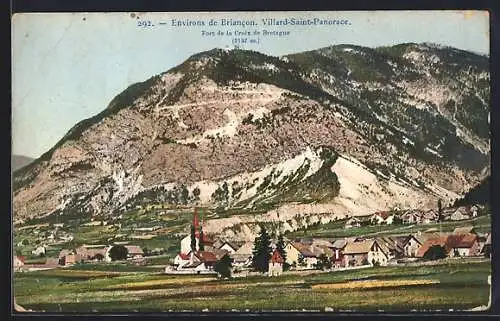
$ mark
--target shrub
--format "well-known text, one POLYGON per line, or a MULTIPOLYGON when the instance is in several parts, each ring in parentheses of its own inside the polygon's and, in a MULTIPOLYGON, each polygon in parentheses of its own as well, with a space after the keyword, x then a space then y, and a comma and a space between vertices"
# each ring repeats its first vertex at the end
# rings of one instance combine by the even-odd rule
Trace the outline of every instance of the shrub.
POLYGON ((127 258, 128 252, 127 248, 121 245, 115 245, 110 249, 109 254, 110 258, 114 261, 119 260, 123 260, 127 258))
POLYGON ((423 258, 426 260, 436 260, 446 258, 446 253, 445 248, 439 245, 433 245, 425 252, 423 258))

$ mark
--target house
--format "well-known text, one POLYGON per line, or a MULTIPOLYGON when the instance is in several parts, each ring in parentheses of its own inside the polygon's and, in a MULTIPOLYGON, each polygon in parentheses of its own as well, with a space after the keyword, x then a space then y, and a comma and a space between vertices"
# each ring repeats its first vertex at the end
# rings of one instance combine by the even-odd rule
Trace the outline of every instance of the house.
POLYGON ((452 215, 454 214, 457 209, 457 207, 447 207, 449 208, 444 208, 442 211, 442 215, 445 221, 446 220, 450 220, 452 215))
POLYGON ((387 265, 388 258, 388 254, 384 252, 376 240, 363 240, 365 241, 353 242, 348 242, 344 249, 344 265, 347 266, 373 265, 378 263, 383 266, 387 265))
POLYGON ((288 242, 285 247, 286 259, 286 263, 292 266, 308 269, 313 269, 316 264, 318 260, 317 259, 320 254, 318 250, 312 245, 307 245, 302 243, 296 242, 288 242))
POLYGON ((343 255, 343 251, 347 243, 347 240, 343 239, 342 239, 334 241, 331 248, 333 252, 334 252, 331 258, 333 266, 333 267, 338 268, 345 266, 344 264, 343 255))
POLYGON ((491 233, 488 233, 486 240, 481 250, 481 254, 485 255, 487 257, 491 257, 491 233))
POLYGON ((457 208, 455 212, 450 216, 450 220, 454 221, 461 220, 469 219, 471 217, 470 208, 469 208, 465 206, 460 206, 462 207, 457 208))
POLYGON ((44 256, 46 253, 46 245, 42 245, 37 247, 33 250, 32 251, 31 253, 34 255, 39 256, 44 256))
POLYGON ((416 257, 422 258, 429 249, 433 246, 438 245, 444 248, 446 253, 448 254, 449 250, 446 246, 446 244, 448 236, 438 236, 434 237, 431 237, 425 240, 421 247, 417 250, 417 251, 416 257))
POLYGON ((401 219, 403 224, 417 224, 421 223, 422 219, 424 213, 420 210, 408 210, 401 215, 401 219))
POLYGON ((108 251, 111 247, 104 245, 81 245, 81 246, 75 249, 75 254, 78 254, 81 258, 82 260, 87 261, 95 260, 96 261, 101 261, 107 258, 108 251))
POLYGON ((250 266, 252 261, 253 251, 254 244, 251 242, 246 242, 237 250, 232 254, 230 254, 230 256, 233 260, 233 266, 238 267, 246 267, 250 266))
POLYGON ((480 250, 479 237, 475 234, 468 233, 470 234, 453 234, 448 236, 447 240, 446 245, 449 250, 449 256, 454 257, 459 257, 476 256, 480 254, 480 250))
POLYGON ((479 208, 478 206, 474 205, 472 206, 471 206, 469 210, 471 218, 472 217, 476 217, 478 216, 479 208))
POLYGON ((405 238, 402 244, 403 251, 403 255, 406 257, 414 257, 417 255, 418 251, 422 245, 423 241, 413 235, 409 235, 409 236, 405 238))
POLYGON ((136 245, 125 245, 125 247, 127 250, 128 251, 127 258, 135 258, 133 259, 141 258, 144 256, 144 252, 143 252, 142 248, 136 245))
POLYGON ((64 262, 59 261, 59 264, 62 265, 67 265, 65 266, 71 265, 82 262, 83 260, 84 259, 80 256, 82 255, 71 253, 73 254, 69 254, 64 257, 64 262), (64 264, 61 264, 62 263, 64 264))
POLYGON ((435 210, 431 209, 428 210, 422 213, 421 219, 421 223, 425 224, 429 224, 438 221, 439 217, 439 215, 435 210))
POLYGON ((388 225, 392 224, 394 219, 394 215, 393 215, 388 212, 384 211, 385 212, 378 212, 371 215, 369 219, 370 223, 370 224, 375 225, 388 224, 388 225))
POLYGON ((219 260, 224 256, 227 254, 231 254, 225 249, 218 249, 210 247, 206 247, 205 250, 205 251, 213 253, 216 257, 218 261, 219 260))
POLYGON ((268 272, 269 277, 274 276, 278 276, 282 274, 283 272, 283 265, 284 261, 283 258, 277 250, 275 250, 271 257, 269 261, 268 272))
POLYGON ((188 265, 190 262, 190 254, 188 254, 178 253, 175 257, 173 263, 175 267, 180 268, 183 266, 188 265))
POLYGON ((345 223, 344 228, 347 229, 356 227, 360 227, 361 225, 361 223, 359 219, 355 217, 350 217, 345 223))
POLYGON ((213 270, 214 265, 216 264, 218 260, 216 255, 214 253, 206 251, 199 251, 194 253, 194 257, 195 257, 201 262, 204 264, 206 270, 213 270))
POLYGON ((223 244, 219 247, 217 247, 217 249, 224 250, 231 254, 235 253, 239 248, 242 245, 235 242, 231 242, 225 241, 227 242, 223 242, 223 244))
POLYGON ((21 269, 24 264, 24 257, 20 256, 14 256, 13 261, 13 267, 14 271, 17 271, 21 269))
POLYGON ((404 250, 402 244, 403 238, 385 236, 383 237, 376 238, 376 240, 380 247, 382 248, 383 252, 387 254, 389 260, 393 259, 397 259, 403 257, 404 253, 404 250))

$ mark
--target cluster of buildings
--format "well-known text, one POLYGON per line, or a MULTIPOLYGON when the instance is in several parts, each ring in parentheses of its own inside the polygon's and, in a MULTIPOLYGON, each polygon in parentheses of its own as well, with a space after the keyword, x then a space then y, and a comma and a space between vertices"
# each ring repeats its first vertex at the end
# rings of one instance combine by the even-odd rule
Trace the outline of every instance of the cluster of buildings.
MULTIPOLYGON (((112 260, 110 253, 111 249, 120 244, 116 244, 112 245, 82 245, 74 249, 64 249, 60 251, 58 257, 47 257, 44 264, 26 264, 23 256, 14 256, 14 270, 18 271, 23 270, 37 270, 52 269, 61 266, 70 266, 78 263, 101 262, 111 262, 112 260)), ((133 261, 135 263, 145 263, 144 252, 140 246, 124 244, 123 246, 127 249, 127 260, 133 261)), ((37 253, 45 253, 47 247, 44 245, 33 250, 37 253)))
MULTIPOLYGON (((491 237, 489 233, 485 234, 476 233, 472 227, 456 228, 452 233, 420 233, 397 236, 365 237, 357 237, 337 239, 308 239, 286 240, 284 252, 284 257, 276 250, 276 246, 272 244, 273 250, 269 264, 269 276, 281 275, 285 263, 293 270, 304 270, 319 269, 326 259, 333 270, 337 269, 364 266, 385 266, 389 264, 397 264, 403 261, 413 261, 423 258, 428 249, 435 244, 444 247, 447 257, 464 257, 485 256, 485 253, 491 253, 491 237)), ((199 228, 196 212, 193 221, 195 232, 196 248, 191 248, 192 239, 191 235, 187 235, 181 242, 181 248, 174 260, 173 265, 167 267, 165 272, 176 273, 214 273, 214 265, 226 254, 233 259, 233 268, 240 271, 251 269, 253 242, 235 242, 224 240, 215 241, 197 232, 199 228), (204 243, 204 249, 200 250, 200 242, 204 243)), ((379 217, 386 220, 390 217, 375 213, 371 219, 375 220, 379 217)), ((422 218, 430 212, 422 212, 422 218)))
MULTIPOLYGON (((439 218, 439 213, 433 209, 426 210, 416 209, 411 210, 392 212, 385 211, 377 212, 366 218, 354 217, 349 218, 345 223, 345 228, 359 227, 363 225, 389 225, 398 221, 403 224, 429 224, 438 222, 439 218)), ((480 205, 473 205, 471 206, 464 206, 444 208, 442 211, 442 217, 443 221, 457 221, 469 219, 477 217, 480 209, 480 205)))
MULTIPOLYGON (((59 264, 64 266, 71 265, 76 263, 95 262, 103 261, 108 262, 112 261, 110 254, 110 250, 115 246, 120 244, 116 244, 114 245, 83 245, 72 250, 63 249, 59 254, 59 264)), ((139 261, 144 258, 144 253, 141 247, 134 245, 127 245, 123 245, 127 250, 127 259, 135 260, 139 261)))

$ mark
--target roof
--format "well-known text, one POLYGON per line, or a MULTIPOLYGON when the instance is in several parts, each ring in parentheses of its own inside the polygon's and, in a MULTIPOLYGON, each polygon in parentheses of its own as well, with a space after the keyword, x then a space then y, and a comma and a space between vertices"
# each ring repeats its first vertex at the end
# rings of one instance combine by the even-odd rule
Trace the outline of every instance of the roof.
POLYGON ((390 212, 384 211, 380 211, 382 212, 377 212, 372 215, 378 216, 384 219, 384 220, 388 218, 390 216, 389 213, 390 212))
POLYGON ((344 254, 355 254, 366 253, 370 252, 371 249, 375 241, 373 240, 364 240, 366 241, 354 242, 348 242, 345 247, 344 250, 344 254))
POLYGON ((447 238, 449 237, 445 236, 441 236, 441 237, 427 239, 418 250, 416 254, 417 257, 423 257, 429 248, 435 245, 439 245, 443 247, 444 247, 447 252, 449 251, 446 246, 447 238))
POLYGON ((127 248, 129 254, 143 254, 143 251, 139 246, 135 245, 126 245, 123 247, 127 248))
POLYGON ((236 250, 234 254, 239 255, 252 255, 253 251, 254 244, 252 242, 248 242, 244 244, 237 250, 236 250))
POLYGON ((474 234, 470 234, 450 235, 448 236, 446 244, 449 248, 469 248, 473 246, 477 241, 478 240, 478 236, 474 234))
POLYGON ((212 244, 215 242, 212 239, 205 234, 203 232, 202 238, 202 242, 205 244, 212 244))
POLYGON ((189 260, 190 258, 190 254, 178 253, 178 256, 183 260, 189 260))
POLYGON ((182 269, 187 268, 194 268, 202 264, 204 262, 197 261, 199 262, 194 262, 183 266, 181 267, 182 269))
POLYGON ((217 259, 218 260, 224 256, 225 255, 229 253, 227 250, 221 249, 214 249, 210 251, 207 251, 214 254, 215 254, 215 255, 217 259))
POLYGON ((199 251, 195 253, 195 256, 200 259, 201 262, 211 263, 219 261, 218 260, 216 254, 211 252, 205 251, 199 251))
POLYGON ((344 248, 347 243, 348 242, 344 239, 340 239, 335 241, 334 241, 332 245, 333 248, 340 249, 344 248))
POLYGON ((307 257, 316 257, 317 255, 311 250, 309 245, 304 244, 297 242, 291 242, 291 245, 299 251, 302 256, 307 257))
POLYGON ((230 246, 230 247, 236 251, 237 250, 241 247, 240 246, 242 245, 235 242, 231 241, 228 241, 224 242, 220 247, 219 245, 219 249, 226 244, 230 246))
POLYGON ((454 229, 453 233, 456 234, 462 234, 473 233, 474 229, 474 227, 472 226, 467 226, 463 227, 458 227, 454 229))
POLYGON ((491 233, 488 233, 488 235, 485 242, 485 245, 491 245, 491 233))
POLYGON ((72 253, 72 251, 67 249, 62 249, 64 250, 61 250, 59 254, 59 258, 62 258, 72 253))
POLYGON ((422 245, 425 241, 425 239, 421 237, 411 234, 405 237, 401 237, 401 246, 405 246, 411 239, 415 239, 418 243, 422 245))
POLYGON ((270 261, 274 263, 282 263, 284 262, 283 258, 277 250, 276 249, 271 257, 270 261))
POLYGON ((312 244, 316 246, 324 246, 331 247, 334 245, 329 240, 323 239, 313 239, 312 244))

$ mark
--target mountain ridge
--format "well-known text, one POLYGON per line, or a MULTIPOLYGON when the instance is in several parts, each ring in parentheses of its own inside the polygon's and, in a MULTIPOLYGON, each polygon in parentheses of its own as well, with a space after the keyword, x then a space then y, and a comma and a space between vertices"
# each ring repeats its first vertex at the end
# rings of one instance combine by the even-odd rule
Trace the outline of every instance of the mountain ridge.
MULTIPOLYGON (((268 164, 276 164, 295 157, 309 148, 329 147, 338 154, 354 158, 378 176, 401 181, 429 197, 428 204, 445 195, 451 199, 467 190, 479 180, 478 175, 488 165, 489 149, 481 149, 476 146, 490 146, 484 135, 475 125, 485 123, 488 111, 489 88, 483 88, 484 78, 490 76, 481 63, 447 67, 455 61, 481 59, 475 56, 460 58, 461 53, 446 53, 446 49, 412 45, 394 48, 392 54, 401 53, 401 57, 386 61, 388 49, 365 48, 348 45, 340 45, 279 57, 274 57, 252 51, 215 49, 193 55, 179 65, 128 88, 112 100, 106 109, 74 126, 55 146, 30 165, 14 173, 15 213, 23 213, 21 203, 28 204, 34 216, 79 209, 84 213, 114 213, 126 210, 128 200, 141 191, 153 190, 157 186, 174 184, 180 194, 186 186, 205 180, 220 181, 247 172, 260 171, 268 164), (476 117, 462 117, 460 113, 469 113, 462 102, 477 94, 485 104, 475 106, 476 117), (439 91, 433 96, 421 91, 422 86, 438 88, 455 99, 455 107, 447 106, 447 96, 439 91), (458 92, 458 80, 472 88, 479 86, 478 92, 458 92), (425 61, 434 61, 433 72, 418 60, 421 55, 425 61), (34 196, 40 189, 58 192, 56 196, 42 192, 42 196, 34 196), (476 119, 477 124, 463 119, 476 119), (454 114, 448 114, 450 108, 454 108, 454 114)), ((208 203, 218 208, 219 202, 213 197, 208 203)))

